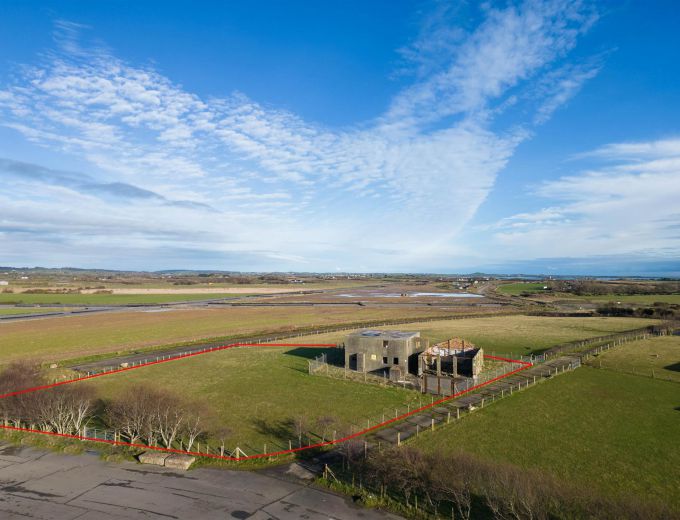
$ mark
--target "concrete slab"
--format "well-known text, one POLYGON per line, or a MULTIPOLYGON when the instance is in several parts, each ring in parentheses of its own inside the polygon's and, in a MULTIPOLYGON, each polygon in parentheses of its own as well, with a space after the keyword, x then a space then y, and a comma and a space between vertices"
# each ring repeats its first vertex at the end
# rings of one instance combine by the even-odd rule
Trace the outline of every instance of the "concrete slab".
POLYGON ((175 454, 170 454, 165 460, 165 467, 175 469, 183 470, 185 471, 189 469, 191 465, 195 462, 196 458, 192 456, 187 455, 175 454))
POLYGON ((139 461, 143 464, 151 464, 160 466, 164 466, 166 460, 172 455, 169 453, 151 450, 141 454, 137 457, 139 461))

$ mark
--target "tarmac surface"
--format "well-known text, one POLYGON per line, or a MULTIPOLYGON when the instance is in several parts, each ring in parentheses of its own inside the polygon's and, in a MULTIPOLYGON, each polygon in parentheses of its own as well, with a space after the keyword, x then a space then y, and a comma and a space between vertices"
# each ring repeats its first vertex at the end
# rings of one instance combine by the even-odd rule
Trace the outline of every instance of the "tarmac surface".
POLYGON ((184 473, 161 467, 137 464, 132 462, 110 463, 102 461, 97 454, 68 455, 0 443, 0 517, 4 520, 34 519, 47 520, 194 519, 281 520, 331 520, 399 520, 398 516, 357 506, 349 498, 312 487, 298 476, 305 470, 290 471, 288 466, 254 472, 199 468, 184 473))

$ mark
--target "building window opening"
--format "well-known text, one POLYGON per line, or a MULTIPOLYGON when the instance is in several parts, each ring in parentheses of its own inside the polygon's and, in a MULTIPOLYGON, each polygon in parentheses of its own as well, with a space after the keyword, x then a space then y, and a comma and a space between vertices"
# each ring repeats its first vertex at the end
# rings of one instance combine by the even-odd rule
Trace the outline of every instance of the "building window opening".
POLYGON ((383 357, 383 364, 388 364, 388 357, 383 357))
POLYGON ((383 340, 383 348, 388 348, 388 340, 383 340))
POLYGON ((399 363, 399 358, 397 357, 396 356, 393 360, 393 364, 396 365, 400 364, 399 363))

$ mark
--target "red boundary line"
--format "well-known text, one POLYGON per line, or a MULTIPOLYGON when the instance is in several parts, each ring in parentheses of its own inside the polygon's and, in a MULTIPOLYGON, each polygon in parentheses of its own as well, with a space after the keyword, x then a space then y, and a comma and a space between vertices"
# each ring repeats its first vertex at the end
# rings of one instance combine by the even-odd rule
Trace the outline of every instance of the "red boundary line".
MULTIPOLYGON (((394 423, 475 390, 515 374, 532 366, 530 362, 488 355, 483 355, 487 358, 512 363, 519 363, 521 367, 485 382, 448 396, 442 398, 398 416, 339 439, 318 443, 291 449, 239 457, 226 456, 152 446, 130 442, 101 439, 79 435, 49 432, 27 428, 0 425, 1 429, 41 434, 87 441, 105 443, 113 445, 140 448, 151 450, 233 461, 240 461, 264 458, 294 453, 302 451, 341 443, 361 436, 390 424, 394 423)), ((144 367, 237 347, 336 347, 336 344, 300 344, 278 343, 274 344, 244 343, 235 343, 189 353, 136 365, 98 373, 55 383, 15 391, 0 395, 0 399, 47 389, 94 378, 123 372, 144 367)))

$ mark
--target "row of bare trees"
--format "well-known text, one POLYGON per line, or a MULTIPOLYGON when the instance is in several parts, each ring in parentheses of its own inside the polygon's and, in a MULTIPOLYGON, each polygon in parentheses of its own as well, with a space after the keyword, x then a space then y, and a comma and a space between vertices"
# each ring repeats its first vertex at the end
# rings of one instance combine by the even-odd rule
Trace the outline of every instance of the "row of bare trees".
POLYGON ((389 498, 413 510, 417 507, 420 513, 428 516, 463 519, 478 518, 491 518, 500 520, 592 518, 597 519, 664 519, 677 518, 673 512, 657 504, 644 503, 633 498, 607 497, 591 489, 569 485, 542 471, 523 469, 513 465, 488 461, 466 453, 444 455, 427 453, 412 447, 395 447, 384 450, 372 450, 366 458, 355 441, 347 447, 345 457, 352 458, 353 479, 357 471, 364 484, 383 499, 389 498))
MULTIPOLYGON (((147 385, 134 385, 110 401, 105 407, 104 416, 106 423, 130 443, 142 442, 151 446, 161 446, 169 448, 180 448, 190 451, 199 438, 205 437, 210 413, 205 407, 193 402, 188 402, 170 391, 154 388, 147 385)), ((223 432, 221 449, 224 450, 224 440, 226 436, 223 432)))
MULTIPOLYGON (((78 434, 91 417, 94 409, 94 402, 91 389, 85 385, 79 386, 58 386, 47 391, 38 391, 15 395, 0 399, 0 415, 4 423, 18 426, 22 423, 41 430, 55 432, 61 434, 78 434)), ((46 382, 40 371, 40 367, 26 362, 17 362, 9 365, 0 375, 0 394, 10 393, 19 389, 26 389, 44 385, 46 382)))
MULTIPOLYGON (((5 425, 24 426, 43 431, 61 434, 81 435, 85 427, 93 425, 100 428, 113 430, 115 438, 132 443, 144 443, 148 445, 191 450, 199 439, 207 437, 207 428, 211 414, 206 406, 186 400, 171 392, 146 385, 134 385, 112 399, 102 400, 97 397, 94 387, 83 383, 75 385, 65 385, 13 395, 0 399, 0 419, 5 425)), ((47 384, 39 365, 26 362, 17 362, 9 365, 0 374, 0 395, 8 394, 20 389, 29 389, 47 384)), ((226 427, 210 433, 219 442, 220 453, 224 454, 224 446, 230 432, 226 427)))

